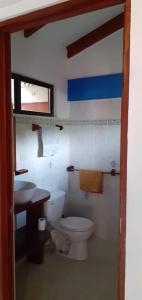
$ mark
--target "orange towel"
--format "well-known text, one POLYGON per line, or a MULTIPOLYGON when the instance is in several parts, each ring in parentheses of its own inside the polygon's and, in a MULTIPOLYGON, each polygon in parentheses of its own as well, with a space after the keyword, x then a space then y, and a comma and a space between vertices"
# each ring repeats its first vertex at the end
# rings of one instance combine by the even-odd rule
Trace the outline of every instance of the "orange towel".
POLYGON ((81 171, 80 169, 80 189, 87 192, 98 193, 103 193, 103 173, 99 171, 95 170, 91 169, 93 170, 82 169, 81 171))

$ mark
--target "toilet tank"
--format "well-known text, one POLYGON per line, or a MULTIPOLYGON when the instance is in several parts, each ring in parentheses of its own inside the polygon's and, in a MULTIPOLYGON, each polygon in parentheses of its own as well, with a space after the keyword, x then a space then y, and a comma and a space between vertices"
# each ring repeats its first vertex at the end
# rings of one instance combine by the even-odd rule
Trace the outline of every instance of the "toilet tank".
POLYGON ((45 211, 45 216, 47 217, 47 221, 50 222, 54 222, 62 217, 64 208, 65 198, 65 192, 63 191, 57 190, 52 192, 51 191, 51 196, 50 198, 45 205, 44 209, 45 211))

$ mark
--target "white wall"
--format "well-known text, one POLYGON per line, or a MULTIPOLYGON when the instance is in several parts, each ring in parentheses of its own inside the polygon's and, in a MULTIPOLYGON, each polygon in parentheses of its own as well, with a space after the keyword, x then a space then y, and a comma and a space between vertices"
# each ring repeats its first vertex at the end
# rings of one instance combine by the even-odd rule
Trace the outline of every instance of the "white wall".
POLYGON ((121 117, 121 100, 119 99, 107 99, 105 100, 85 101, 75 101, 70 104, 70 119, 73 120, 78 120, 78 118, 81 120, 99 120, 116 119, 120 119, 121 117))
POLYGON ((142 110, 142 87, 141 78, 142 64, 142 60, 140 59, 142 51, 142 37, 141 33, 142 23, 142 0, 132 0, 131 29, 131 44, 130 51, 131 49, 130 66, 130 86, 129 109, 128 143, 128 167, 127 190, 127 227, 126 236, 127 236, 126 245, 126 300, 142 299, 142 286, 141 282, 142 272, 142 233, 141 235, 142 221, 141 213, 142 211, 142 182, 141 178, 142 170, 142 161, 141 157, 142 147, 142 137, 141 133, 142 127, 142 118, 141 114, 142 110))
POLYGON ((117 168, 119 171, 120 161, 120 125, 105 125, 73 125, 69 126, 70 142, 70 158, 71 164, 75 165, 76 168, 89 168, 93 167, 100 170, 104 171, 108 171, 112 169, 111 162, 114 161, 117 163, 117 168))
MULTIPOLYGON (((64 131, 59 131, 59 129, 54 126, 48 125, 43 124, 43 139, 44 147, 46 147, 46 157, 37 157, 38 145, 37 132, 32 132, 32 124, 21 123, 17 123, 16 130, 17 159, 17 169, 28 169, 28 173, 15 177, 15 180, 26 180, 35 182, 39 188, 48 189, 46 190, 52 191, 58 189, 62 190, 67 191, 68 185, 68 175, 65 168, 69 165, 69 138, 67 130, 64 126, 64 131)), ((26 220, 20 214, 17 219, 19 228, 26 220)))
POLYGON ((79 172, 73 172, 75 173, 70 173, 69 178, 69 189, 68 208, 66 211, 67 214, 76 216, 80 216, 85 217, 90 219, 94 222, 95 226, 94 230, 95 236, 96 236, 102 239, 109 240, 118 241, 119 235, 119 193, 120 183, 119 176, 114 177, 109 175, 104 175, 103 184, 103 194, 99 194, 87 193, 84 192, 79 189, 79 172))
POLYGON ((66 64, 67 72, 66 70, 67 76, 67 78, 75 78, 82 77, 82 74, 86 74, 86 76, 104 75, 122 72, 122 68, 123 48, 123 30, 121 29, 113 34, 94 45, 86 49, 78 54, 67 60, 66 64))
POLYGON ((122 11, 122 7, 118 6, 97 12, 87 14, 77 17, 47 25, 31 37, 27 39, 25 39, 22 32, 12 35, 12 71, 20 74, 25 75, 54 84, 55 88, 55 116, 63 118, 69 118, 73 119, 84 118, 92 119, 101 117, 104 118, 120 118, 121 105, 120 100, 112 100, 104 102, 98 101, 88 101, 68 103, 67 100, 67 79, 89 76, 109 74, 118 73, 122 71, 123 34, 123 30, 120 30, 97 44, 90 47, 74 57, 70 59, 67 59, 66 52, 66 46, 81 36, 85 34, 112 16, 122 11))
MULTIPOLYGON (((111 162, 114 161, 117 163, 116 167, 119 171, 120 137, 120 124, 106 125, 101 124, 99 125, 94 124, 86 125, 65 125, 63 132, 51 125, 42 124, 43 128, 44 155, 48 157, 37 157, 38 148, 37 137, 37 133, 32 131, 32 124, 21 123, 18 120, 17 127, 17 169, 28 169, 29 172, 23 175, 16 177, 16 180, 27 180, 35 182, 37 186, 51 191, 58 189, 65 190, 67 193, 66 210, 65 209, 67 215, 77 215, 91 218, 95 224, 95 235, 104 239, 118 240, 119 216, 119 176, 113 177, 109 175, 104 175, 103 188, 103 194, 101 195, 89 193, 85 193, 80 190, 79 179, 79 172, 67 173, 65 168, 69 165, 73 165, 77 168, 93 168, 105 171, 110 171, 112 167, 111 162)), ((19 214, 17 217, 17 223, 18 227, 25 225, 25 214, 19 214)))
POLYGON ((66 100, 67 81, 66 81, 64 73, 64 63, 65 51, 64 46, 58 43, 58 39, 52 39, 53 28, 52 30, 47 31, 47 35, 44 37, 39 33, 31 38, 25 39, 22 32, 13 35, 12 42, 12 71, 19 74, 28 76, 38 80, 44 81, 54 85, 55 109, 55 117, 68 118, 69 116, 69 104, 66 100))
MULTIPOLYGON (((22 33, 14 34, 12 38, 12 71, 18 73, 54 84, 55 88, 55 116, 60 117, 82 120, 86 120, 120 119, 121 109, 121 103, 120 99, 110 100, 112 99, 93 101, 81 101, 74 103, 67 102, 67 79, 72 78, 105 74, 117 73, 122 71, 122 30, 121 30, 99 43, 91 47, 69 60, 66 58, 66 45, 79 36, 87 32, 94 27, 94 15, 97 23, 102 21, 103 16, 100 11, 99 15, 95 13, 88 14, 80 17, 48 25, 42 30, 28 39, 24 38, 22 33), (79 30, 75 31, 76 27, 79 30), (88 27, 86 30, 86 23, 88 27)), ((17 124, 17 138, 18 168, 28 168, 30 173, 23 175, 24 178, 31 179, 49 190, 53 189, 52 185, 68 190, 66 168, 69 164, 73 164, 77 167, 82 168, 97 168, 101 170, 111 170, 110 162, 116 159, 119 168, 120 134, 120 126, 116 125, 96 126, 92 125, 68 127, 67 132, 70 143, 70 162, 67 158, 69 154, 66 148, 66 142, 63 144, 64 154, 61 159, 56 161, 55 169, 52 170, 48 168, 48 159, 43 158, 39 159, 33 154, 32 161, 27 153, 29 148, 35 153, 35 140, 33 140, 33 134, 27 126, 17 124), (63 173, 62 184, 58 184, 58 175, 56 178, 54 173, 59 171, 63 173), (22 143, 22 137, 26 133, 26 140, 24 147, 22 143), (25 162, 22 158, 26 156, 25 162)), ((113 178, 109 176, 105 177, 104 182, 104 193, 101 197, 89 195, 89 199, 87 202, 84 195, 80 190, 77 176, 74 172, 74 176, 69 175, 69 204, 68 213, 79 213, 80 202, 82 205, 82 214, 86 209, 86 216, 90 217, 95 220, 96 228, 96 234, 102 238, 108 238, 115 239, 118 235, 118 211, 119 189, 119 177, 113 178), (92 215, 90 216, 88 209, 88 203, 92 210, 92 215), (100 218, 101 211, 103 217, 100 218), (97 201, 100 197, 101 201, 97 201)), ((107 17, 114 13, 116 8, 107 10, 107 17)))
POLYGON ((45 7, 50 6, 53 4, 55 4, 61 2, 65 2, 66 0, 65 1, 51 0, 12 0, 1 0, 0 7, 1 7, 0 12, 0 20, 2 21, 6 19, 12 18, 23 14, 28 13, 35 10, 41 9, 45 7))
MULTIPOLYGON (((84 51, 73 57, 66 62, 66 70, 67 78, 71 79, 72 78, 79 78, 85 76, 85 77, 90 76, 104 75, 108 74, 121 73, 122 71, 123 44, 123 30, 119 30, 119 31, 103 40, 95 45, 90 47, 84 51)), ((100 119, 98 118, 105 119, 120 119, 121 113, 121 103, 120 99, 108 99, 105 101, 100 100, 96 101, 77 101, 70 103, 70 118, 73 119, 100 119)))
MULTIPOLYGON (((123 31, 121 30, 93 46, 80 53, 67 61, 66 65, 67 71, 66 69, 67 78, 79 78, 85 76, 92 76, 106 74, 112 74, 122 72, 123 36, 123 31)), ((108 99, 105 101, 95 101, 80 101, 70 103, 70 119, 78 119, 78 117, 82 119, 106 119, 110 118, 111 119, 120 118, 121 114, 121 103, 120 99, 108 99)))
POLYGON ((44 147, 46 147, 45 157, 37 157, 38 147, 38 143, 37 132, 33 132, 31 124, 25 124, 18 123, 16 127, 17 147, 17 169, 28 168, 29 173, 15 177, 20 180, 26 178, 29 180, 33 180, 39 187, 47 189, 52 190, 61 188, 66 191, 67 187, 67 179, 66 167, 69 163, 69 140, 68 135, 66 127, 61 131, 54 126, 48 125, 43 125, 43 139, 44 147))
MULTIPOLYGON (((141 38, 142 16, 142 5, 141 0, 131 0, 132 6, 132 22, 131 45, 131 56, 130 73, 131 77, 130 82, 130 93, 129 116, 129 122, 128 159, 128 175, 127 188, 128 192, 127 199, 127 243, 126 256, 127 260, 126 265, 126 300, 142 299, 141 277, 142 271, 142 261, 141 257, 142 249, 142 240, 140 236, 140 228, 142 227, 141 208, 141 179, 140 175, 142 171, 141 160, 141 150, 142 144, 141 135, 138 134, 142 125, 141 110, 142 109, 140 100, 142 96, 141 93, 141 70, 142 68, 140 59, 142 51, 141 47, 142 43, 141 38)), ((15 15, 15 13, 22 13, 29 9, 29 5, 34 2, 32 1, 27 1, 25 7, 16 10, 11 7, 5 10, 1 11, 0 19, 15 15)), ((37 8, 38 3, 34 1, 36 6, 37 8)), ((52 0, 50 2, 55 3, 56 1, 52 0)), ((49 3, 47 0, 46 3, 49 3)))
MULTIPOLYGON (((95 224, 95 235, 101 238, 105 239, 118 240, 119 224, 119 176, 113 177, 109 175, 104 175, 103 186, 103 194, 99 194, 87 193, 80 190, 79 175, 79 171, 69 173, 69 183, 68 206, 68 214, 84 216, 93 220, 95 224)), ((112 168, 111 162, 114 160, 117 164, 116 168, 119 170, 120 142, 120 125, 84 125, 72 126, 69 127, 70 139, 70 164, 75 166, 78 169, 90 169, 94 168, 103 171, 110 171, 112 168)))

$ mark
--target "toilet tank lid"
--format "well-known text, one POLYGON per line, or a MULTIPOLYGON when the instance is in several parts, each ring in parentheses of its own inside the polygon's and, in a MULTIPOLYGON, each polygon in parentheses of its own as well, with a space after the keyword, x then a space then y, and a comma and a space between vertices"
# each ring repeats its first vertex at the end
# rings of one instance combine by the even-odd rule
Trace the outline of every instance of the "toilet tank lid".
POLYGON ((65 197, 65 192, 61 190, 56 190, 54 191, 53 191, 50 193, 51 195, 50 201, 51 200, 57 199, 61 197, 65 197))

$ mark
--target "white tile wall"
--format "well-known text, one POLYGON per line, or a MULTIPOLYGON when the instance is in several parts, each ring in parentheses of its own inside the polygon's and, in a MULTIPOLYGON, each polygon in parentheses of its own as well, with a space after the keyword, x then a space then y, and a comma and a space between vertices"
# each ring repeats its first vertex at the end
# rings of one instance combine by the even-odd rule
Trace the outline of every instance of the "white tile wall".
MULTIPOLYGON (((103 195, 85 193, 80 191, 79 182, 79 172, 69 173, 66 172, 66 167, 71 164, 78 168, 93 168, 110 171, 111 167, 110 161, 115 160, 117 163, 117 167, 119 170, 120 125, 65 125, 63 131, 59 131, 59 129, 51 125, 43 125, 43 139, 47 157, 39 158, 37 156, 37 133, 32 131, 31 124, 27 124, 17 123, 17 168, 28 168, 29 172, 26 174, 16 177, 16 180, 27 180, 35 182, 37 186, 51 191, 57 189, 62 189, 67 192, 66 213, 91 218, 95 223, 95 234, 100 237, 106 239, 116 239, 118 235, 119 199, 119 176, 113 177, 106 175, 104 177, 104 191, 103 195)), ((20 214, 17 218, 17 226, 20 227, 25 224, 25 214, 20 214)))
MULTIPOLYGON (((68 132, 65 127, 63 131, 59 131, 59 129, 49 125, 49 126, 43 125, 43 141, 48 150, 50 148, 49 155, 47 152, 47 157, 37 157, 37 151, 38 147, 37 140, 37 132, 32 132, 32 128, 31 124, 22 124, 18 123, 17 126, 17 169, 22 169, 24 168, 29 170, 29 172, 20 176, 16 176, 16 180, 27 180, 32 181, 36 183, 38 187, 52 191, 56 189, 61 189, 67 191, 68 187, 68 173, 66 172, 66 168, 69 163, 69 137, 68 132), (50 150, 53 149, 53 151, 50 150)), ((17 226, 20 227, 24 225, 25 221, 25 214, 17 217, 17 226)))
MULTIPOLYGON (((118 239, 119 221, 119 176, 113 177, 109 175, 104 175, 103 193, 102 195, 90 193, 86 193, 80 190, 79 183, 79 172, 69 173, 69 182, 68 205, 66 209, 67 214, 79 215, 90 218, 95 222, 95 235, 105 239, 118 239)), ((96 126, 88 125, 86 126, 70 126, 69 133, 70 131, 70 164, 75 166, 77 168, 93 168, 106 171, 111 170, 111 161, 114 160, 117 162, 117 168, 119 171, 120 139, 120 125, 110 125, 106 126, 102 125, 96 126)))
POLYGON ((79 189, 79 172, 69 173, 69 187, 68 202, 68 206, 66 210, 67 215, 71 215, 70 214, 89 218, 93 220, 95 224, 95 235, 103 239, 109 239, 114 240, 118 239, 119 225, 119 176, 113 177, 109 175, 104 175, 103 186, 103 194, 99 194, 87 193, 79 189))
POLYGON ((20 180, 26 178, 26 179, 34 181, 39 187, 48 189, 51 191, 58 188, 62 188, 67 191, 67 183, 68 177, 65 171, 67 166, 69 162, 69 140, 68 133, 65 127, 63 131, 59 131, 59 129, 51 126, 43 126, 43 141, 46 147, 50 147, 50 150, 46 157, 37 157, 37 151, 38 147, 37 140, 37 132, 32 132, 31 124, 18 124, 17 127, 17 168, 21 169, 22 168, 28 168, 29 172, 16 178, 20 180), (51 148, 52 148, 54 153, 51 153, 51 148), (55 145, 56 147, 56 154, 55 151, 55 145))
MULTIPOLYGON (((46 150, 46 157, 41 158, 37 157, 37 133, 32 131, 31 124, 25 124, 17 123, 17 168, 28 168, 29 172, 16 178, 16 180, 30 180, 35 182, 37 186, 51 191, 57 189, 62 189, 67 192, 66 213, 75 215, 84 216, 92 219, 95 223, 95 234, 100 237, 106 239, 116 239, 118 235, 119 201, 119 176, 113 177, 106 175, 104 177, 104 191, 103 195, 85 193, 80 190, 79 183, 79 172, 69 173, 66 172, 66 167, 71 164, 78 168, 95 168, 100 170, 109 171, 111 168, 111 161, 114 160, 117 162, 117 167, 119 171, 120 136, 120 125, 72 125, 64 126, 64 130, 60 131, 52 125, 43 125, 43 136, 44 146, 46 150)), ((19 227, 25 225, 25 214, 20 214, 17 218, 17 226, 19 227)))
POLYGON ((74 120, 78 120, 78 118, 82 120, 82 119, 95 120, 93 119, 97 120, 101 118, 101 120, 112 119, 120 119, 121 113, 121 99, 107 99, 105 100, 101 100, 81 101, 77 101, 71 102, 70 107, 70 119, 74 120))
POLYGON ((81 126, 80 125, 76 126, 69 126, 70 138, 70 163, 74 165, 78 168, 94 168, 102 170, 111 170, 111 161, 114 160, 117 162, 117 167, 119 170, 120 142, 120 125, 85 125, 81 126))

